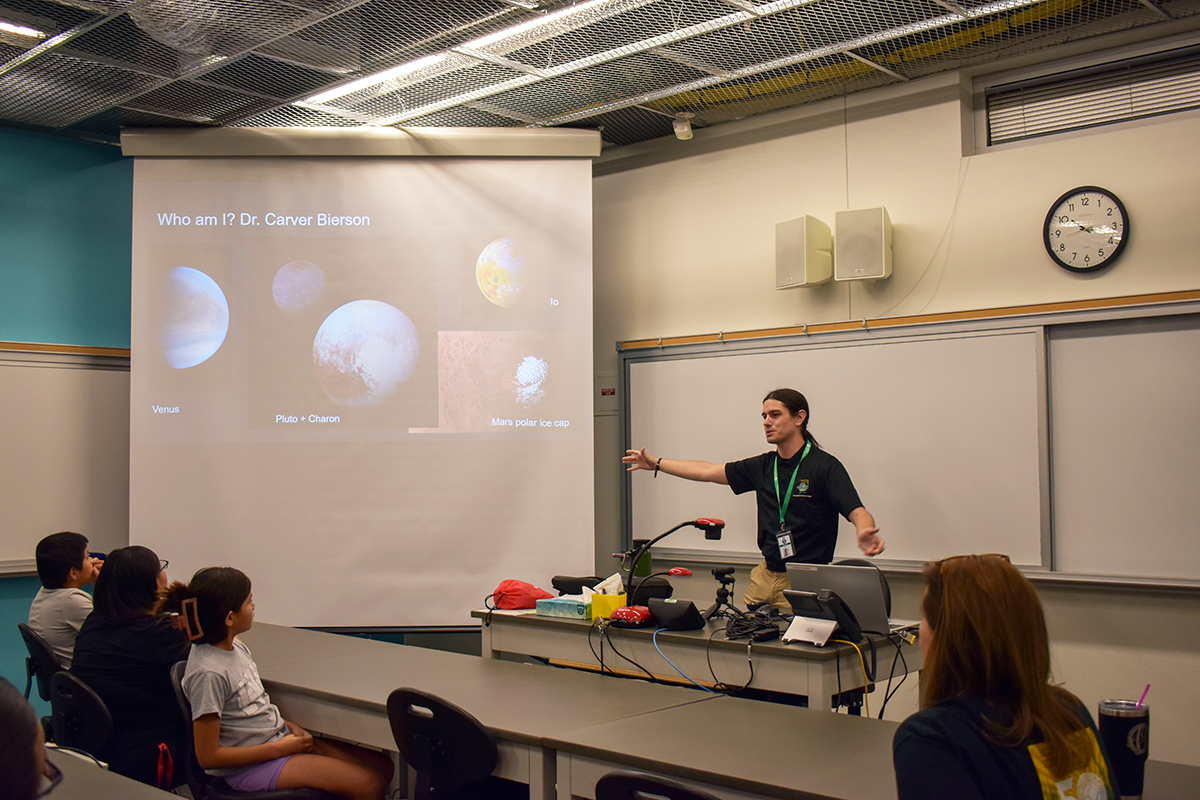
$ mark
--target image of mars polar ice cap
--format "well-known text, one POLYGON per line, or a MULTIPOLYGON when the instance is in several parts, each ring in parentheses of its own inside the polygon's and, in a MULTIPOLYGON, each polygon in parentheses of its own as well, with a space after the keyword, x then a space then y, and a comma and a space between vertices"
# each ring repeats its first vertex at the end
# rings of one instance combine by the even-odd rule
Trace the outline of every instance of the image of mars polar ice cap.
POLYGON ((230 316, 228 301, 220 286, 207 274, 194 268, 179 266, 170 271, 164 287, 165 294, 164 315, 161 331, 160 345, 165 361, 175 369, 186 369, 202 363, 212 357, 222 345, 228 333, 230 316))
POLYGON ((543 398, 545 394, 544 386, 549 370, 547 362, 539 357, 531 355, 525 357, 517 368, 514 380, 517 400, 527 408, 535 404, 543 398))
POLYGON ((375 406, 394 392, 396 388, 413 374, 420 354, 419 337, 415 326, 406 314, 389 304, 374 300, 356 300, 340 307, 330 314, 320 326, 313 343, 314 369, 318 383, 329 398, 340 405, 351 407, 375 406))
POLYGON ((520 297, 525 271, 524 255, 517 240, 510 238, 500 238, 487 245, 479 255, 476 265, 476 281, 483 295, 495 305, 505 308, 511 308, 520 297))
POLYGON ((272 289, 273 299, 280 310, 291 313, 299 313, 312 306, 323 294, 326 282, 325 274, 320 267, 309 261, 298 260, 286 264, 278 270, 273 280, 272 289))

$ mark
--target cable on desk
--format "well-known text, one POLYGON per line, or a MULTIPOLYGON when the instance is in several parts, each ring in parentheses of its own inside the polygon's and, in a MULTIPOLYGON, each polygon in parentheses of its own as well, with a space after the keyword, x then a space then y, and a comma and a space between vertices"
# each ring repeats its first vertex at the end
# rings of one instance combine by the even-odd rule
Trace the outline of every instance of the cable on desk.
MULTIPOLYGON (((593 624, 589 627, 587 637, 589 648, 599 663, 601 675, 605 674, 606 668, 604 661, 603 649, 604 645, 603 632, 600 639, 600 652, 598 655, 592 641, 592 631, 598 629, 602 631, 605 623, 603 618, 597 618, 593 624)), ((610 666, 607 670, 609 674, 614 674, 610 666)))
POLYGON ((720 628, 710 633, 707 640, 705 649, 706 661, 717 691, 727 694, 732 694, 749 688, 754 678, 754 669, 751 657, 751 643, 747 642, 747 658, 750 675, 748 681, 742 687, 734 687, 719 679, 715 674, 711 661, 711 646, 713 638, 719 633, 724 633, 720 628))
MULTIPOLYGON (((873 681, 873 678, 868 680, 865 662, 862 651, 857 644, 846 640, 831 640, 830 641, 842 644, 847 644, 853 647, 858 654, 864 678, 863 700, 867 718, 870 718, 868 695, 867 689, 867 684, 873 681)), ((839 695, 841 690, 840 683, 840 666, 839 669, 839 695)))
POLYGON ((888 640, 892 641, 896 648, 896 655, 893 659, 893 662, 888 681, 888 688, 885 692, 883 702, 883 706, 880 710, 878 718, 882 719, 887 704, 903 684, 907 677, 908 671, 906 660, 899 642, 895 640, 891 635, 888 640), (904 665, 904 671, 899 682, 892 689, 891 684, 893 677, 897 659, 904 665))
POLYGON ((606 626, 602 629, 603 639, 607 640, 610 647, 615 654, 630 664, 636 667, 646 674, 650 681, 658 683, 658 679, 642 665, 630 659, 623 654, 619 652, 613 643, 609 631, 610 626, 606 626))
POLYGON ((701 685, 677 667, 662 651, 657 642, 657 635, 662 631, 668 629, 664 627, 654 631, 652 638, 655 648, 667 663, 682 677, 690 682, 698 688, 702 689, 711 693, 713 690, 701 685))
POLYGON ((751 636, 755 633, 771 628, 777 628, 776 622, 783 619, 773 607, 767 606, 772 610, 766 612, 759 610, 743 612, 729 619, 725 628, 726 639, 732 640, 751 636))

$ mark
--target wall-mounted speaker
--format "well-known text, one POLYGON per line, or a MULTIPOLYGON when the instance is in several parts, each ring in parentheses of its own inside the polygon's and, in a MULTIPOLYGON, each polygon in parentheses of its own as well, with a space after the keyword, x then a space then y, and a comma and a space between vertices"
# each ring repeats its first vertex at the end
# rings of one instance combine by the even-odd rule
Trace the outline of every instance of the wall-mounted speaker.
POLYGON ((835 225, 836 231, 834 251, 834 278, 838 281, 887 279, 892 273, 892 228, 889 216, 884 207, 856 210, 836 212, 835 225))
POLYGON ((831 234, 829 226, 811 215, 776 224, 776 288, 781 289, 822 284, 828 281, 832 274, 831 234))

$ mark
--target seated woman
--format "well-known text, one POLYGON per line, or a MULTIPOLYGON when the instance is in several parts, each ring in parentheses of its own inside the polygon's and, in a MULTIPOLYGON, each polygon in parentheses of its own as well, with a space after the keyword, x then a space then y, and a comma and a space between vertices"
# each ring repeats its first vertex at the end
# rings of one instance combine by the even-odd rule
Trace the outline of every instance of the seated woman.
POLYGON ((1049 643, 1042 606, 1032 584, 1002 555, 970 555, 953 557, 924 565, 925 592, 921 607, 920 645, 923 657, 921 710, 904 721, 894 736, 893 751, 899 800, 974 800, 1057 800, 1064 796, 1084 800, 1113 800, 1117 794, 1089 712, 1075 696, 1050 681, 1049 643))
POLYGON ((183 769, 174 769, 173 762, 185 756, 183 723, 170 680, 170 666, 188 655, 190 645, 185 634, 174 626, 170 616, 154 614, 160 591, 168 584, 164 565, 153 551, 140 545, 112 550, 95 584, 94 609, 85 621, 76 640, 72 672, 94 690, 105 703, 113 718, 113 732, 103 752, 93 754, 109 763, 112 771, 161 788, 171 788, 183 782, 183 769))

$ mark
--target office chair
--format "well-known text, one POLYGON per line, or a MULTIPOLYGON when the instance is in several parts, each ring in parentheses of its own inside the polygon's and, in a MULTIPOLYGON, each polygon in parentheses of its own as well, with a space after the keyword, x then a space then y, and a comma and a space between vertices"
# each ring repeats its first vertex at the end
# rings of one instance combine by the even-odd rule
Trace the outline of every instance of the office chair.
POLYGON ((51 700, 51 677, 63 669, 49 645, 25 623, 17 623, 21 636, 25 643, 29 654, 26 660, 27 682, 25 689, 25 698, 29 698, 35 676, 36 677, 39 697, 46 702, 51 700))
POLYGON ((243 792, 233 789, 221 778, 207 775, 200 766, 195 756, 191 708, 182 688, 182 681, 187 661, 179 661, 172 665, 170 676, 178 707, 184 720, 184 744, 187 752, 176 755, 177 770, 181 765, 185 780, 195 800, 342 800, 342 798, 320 790, 309 788, 293 788, 259 792, 243 792))
MULTIPOLYGON (((473 715, 455 705, 433 695, 410 688, 398 688, 390 694, 387 701, 387 711, 394 738, 403 759, 416 772, 416 787, 414 800, 445 800, 459 797, 478 788, 470 785, 489 777, 497 765, 498 751, 494 738, 473 715)), ((489 790, 479 796, 493 797, 497 795, 489 790)))
POLYGON ((113 724, 111 714, 101 698, 80 679, 68 671, 60 670, 51 677, 50 687, 51 718, 55 744, 82 751, 94 757, 103 749, 112 731, 113 724))
POLYGON ((644 773, 629 771, 615 771, 606 774, 600 778, 595 787, 595 800, 718 800, 713 795, 672 780, 644 773))
POLYGON ((891 612, 891 597, 889 584, 885 574, 880 570, 878 566, 867 559, 851 558, 835 562, 835 565, 842 566, 851 566, 868 567, 875 569, 880 580, 884 596, 885 604, 885 610, 890 618, 891 612))

